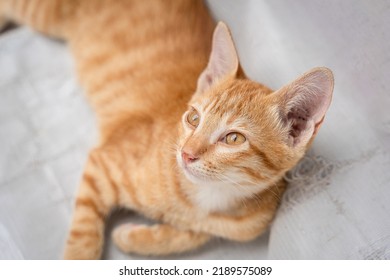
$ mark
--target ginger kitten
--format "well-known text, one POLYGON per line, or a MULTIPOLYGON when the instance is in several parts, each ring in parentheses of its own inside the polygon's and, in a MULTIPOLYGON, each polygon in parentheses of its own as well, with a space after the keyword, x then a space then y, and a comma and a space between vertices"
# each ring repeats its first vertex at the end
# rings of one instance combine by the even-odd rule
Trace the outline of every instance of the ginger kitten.
POLYGON ((182 252, 199 247, 215 236, 238 241, 248 241, 263 233, 273 218, 285 188, 283 175, 300 160, 317 133, 331 102, 333 87, 333 76, 328 68, 315 68, 275 92, 246 78, 240 67, 236 50, 227 26, 223 23, 215 25, 202 1, 152 0, 100 0, 0 0, 0 17, 31 26, 41 32, 66 40, 75 57, 79 78, 97 115, 100 129, 100 142, 90 153, 76 198, 74 214, 64 255, 68 259, 96 259, 101 257, 103 245, 105 220, 113 208, 122 207, 134 210, 159 222, 152 226, 128 224, 117 227, 111 235, 117 246, 125 252, 147 255, 162 255, 182 252))

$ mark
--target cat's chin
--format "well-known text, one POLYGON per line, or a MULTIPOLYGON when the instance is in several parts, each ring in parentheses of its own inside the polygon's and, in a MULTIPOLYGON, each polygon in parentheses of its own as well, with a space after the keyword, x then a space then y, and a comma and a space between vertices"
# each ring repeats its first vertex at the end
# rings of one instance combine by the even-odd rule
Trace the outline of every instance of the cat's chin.
POLYGON ((194 184, 202 184, 209 183, 211 182, 210 178, 207 178, 206 176, 199 174, 198 174, 190 168, 186 166, 183 164, 181 167, 185 176, 188 180, 194 184))

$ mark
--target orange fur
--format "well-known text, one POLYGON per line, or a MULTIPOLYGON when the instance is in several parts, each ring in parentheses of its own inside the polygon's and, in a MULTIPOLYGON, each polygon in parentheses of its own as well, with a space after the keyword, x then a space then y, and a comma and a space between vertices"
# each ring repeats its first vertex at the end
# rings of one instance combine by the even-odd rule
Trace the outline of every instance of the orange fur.
POLYGON ((148 255, 162 255, 194 249, 216 236, 239 241, 246 241, 255 238, 265 230, 273 218, 285 186, 282 176, 298 162, 317 132, 329 103, 333 84, 331 72, 324 68, 316 68, 281 90, 274 92, 266 87, 245 78, 226 26, 219 24, 212 38, 215 25, 202 1, 156 0, 141 1, 131 0, 0 0, 0 16, 31 26, 44 33, 67 40, 76 60, 79 78, 97 115, 101 134, 99 143, 89 156, 76 200, 74 216, 65 250, 65 259, 96 259, 102 255, 104 224, 106 218, 114 207, 127 207, 162 223, 154 226, 124 225, 114 230, 113 239, 122 251, 148 255), (235 145, 226 144, 224 138, 231 131, 242 134, 245 142, 235 145), (186 122, 187 111, 196 110, 200 118, 199 126, 193 127, 186 122), (304 103, 295 97, 296 91, 303 91, 304 103), (318 99, 321 91, 326 92, 327 99, 318 99), (311 104, 302 110, 294 104, 311 104))

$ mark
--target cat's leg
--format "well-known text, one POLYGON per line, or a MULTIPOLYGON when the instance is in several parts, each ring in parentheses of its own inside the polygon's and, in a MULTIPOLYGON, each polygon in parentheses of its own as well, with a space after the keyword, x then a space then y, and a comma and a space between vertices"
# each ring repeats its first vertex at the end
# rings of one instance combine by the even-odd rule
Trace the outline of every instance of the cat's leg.
POLYGON ((4 0, 0 0, 0 33, 8 23, 9 20, 7 19, 6 14, 6 4, 4 0))
POLYGON ((142 255, 164 255, 183 252, 192 250, 204 244, 210 239, 210 235, 203 233, 199 233, 177 229, 167 224, 157 224, 152 226, 131 224, 126 224, 118 227, 113 232, 112 237, 116 245, 123 251, 127 253, 134 253, 142 255))
POLYGON ((245 212, 237 216, 212 213, 202 220, 191 220, 185 221, 186 225, 183 225, 195 231, 205 232, 211 235, 216 236, 235 241, 244 242, 249 241, 254 239, 266 231, 274 217, 281 198, 286 186, 285 182, 282 180, 274 184, 274 188, 263 191, 259 197, 256 197, 246 202, 245 207, 245 212))
POLYGON ((8 23, 8 21, 4 16, 3 18, 0 14, 0 32, 4 30, 8 23))
POLYGON ((67 259, 97 259, 101 257, 103 247, 105 219, 115 204, 114 198, 117 194, 111 185, 112 181, 107 179, 107 175, 102 168, 102 164, 105 164, 101 160, 99 152, 94 151, 90 153, 82 179, 78 194, 77 194, 73 218, 70 229, 68 239, 66 244, 64 258, 67 259))
POLYGON ((0 26, 8 21, 12 21, 18 24, 30 25, 32 28, 49 35, 65 39, 69 33, 73 28, 71 25, 73 21, 76 9, 81 1, 73 0, 0 0, 0 26))

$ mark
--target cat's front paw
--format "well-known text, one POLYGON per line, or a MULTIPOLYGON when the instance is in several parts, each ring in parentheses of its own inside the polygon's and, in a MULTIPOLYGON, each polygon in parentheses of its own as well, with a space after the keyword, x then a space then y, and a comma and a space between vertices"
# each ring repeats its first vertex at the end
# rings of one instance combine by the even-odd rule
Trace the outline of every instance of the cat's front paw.
POLYGON ((133 224, 125 224, 119 226, 115 228, 112 234, 112 238, 117 247, 124 252, 129 253, 133 252, 134 253, 139 253, 137 249, 139 249, 141 243, 148 243, 148 239, 150 238, 150 230, 147 226, 143 225, 133 224))
POLYGON ((202 233, 197 233, 189 231, 181 231, 169 225, 161 224, 151 226, 132 224, 126 224, 120 226, 115 229, 112 235, 113 242, 124 252, 129 253, 134 253, 142 255, 164 255, 186 251, 193 249, 203 244, 209 240, 209 235, 202 233))

